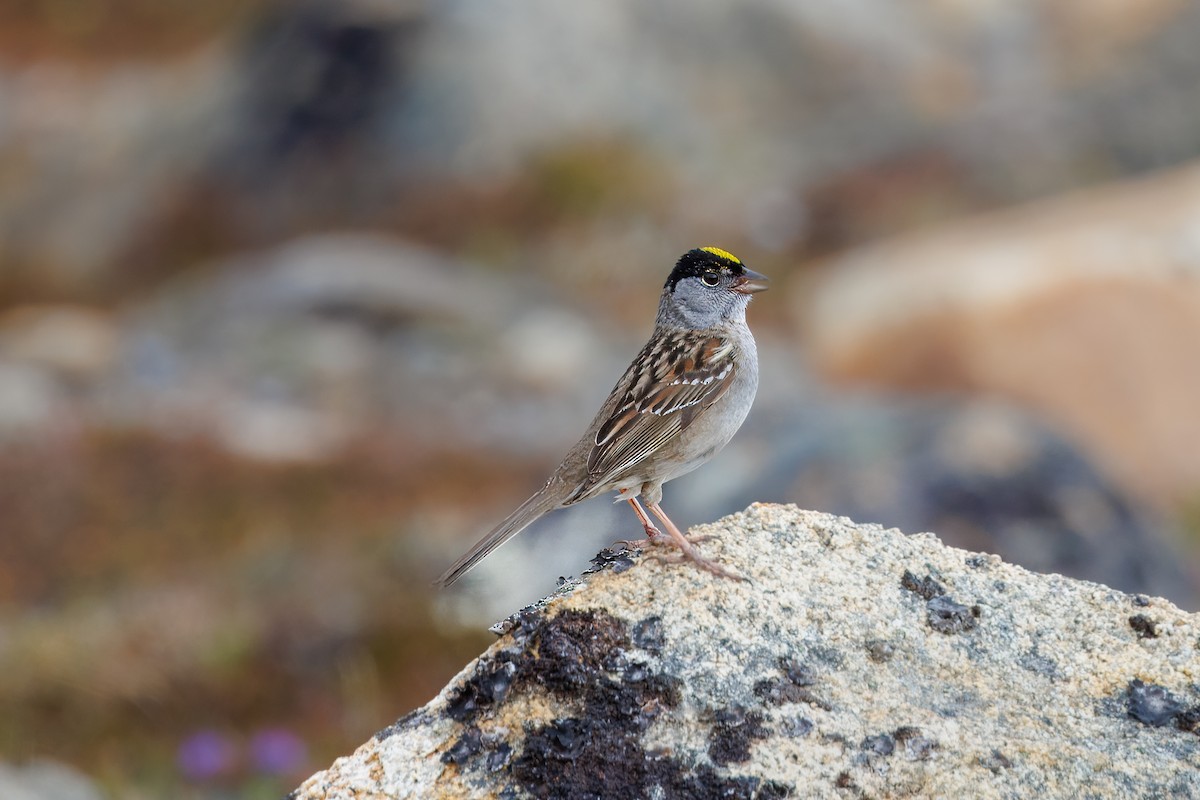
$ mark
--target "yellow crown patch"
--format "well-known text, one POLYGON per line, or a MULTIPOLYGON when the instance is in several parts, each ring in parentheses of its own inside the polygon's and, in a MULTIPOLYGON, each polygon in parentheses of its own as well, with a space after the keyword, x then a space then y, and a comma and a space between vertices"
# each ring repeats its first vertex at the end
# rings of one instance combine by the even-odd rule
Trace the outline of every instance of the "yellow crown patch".
POLYGON ((709 246, 710 247, 701 247, 700 250, 740 265, 742 263, 740 259, 731 253, 723 249, 709 246))

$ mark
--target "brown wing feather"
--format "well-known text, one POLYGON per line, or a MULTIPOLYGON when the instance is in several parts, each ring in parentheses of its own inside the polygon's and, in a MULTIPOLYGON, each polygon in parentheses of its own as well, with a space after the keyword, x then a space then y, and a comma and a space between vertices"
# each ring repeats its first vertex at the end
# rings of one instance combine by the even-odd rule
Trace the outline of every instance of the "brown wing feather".
POLYGON ((649 359, 649 346, 635 362, 639 371, 626 377, 627 390, 609 418, 597 431, 595 445, 588 457, 588 486, 596 486, 615 478, 657 450, 673 436, 690 426, 701 413, 723 395, 732 381, 734 370, 731 345, 724 337, 712 336, 697 340, 685 333, 668 338, 658 350, 659 358, 649 359))

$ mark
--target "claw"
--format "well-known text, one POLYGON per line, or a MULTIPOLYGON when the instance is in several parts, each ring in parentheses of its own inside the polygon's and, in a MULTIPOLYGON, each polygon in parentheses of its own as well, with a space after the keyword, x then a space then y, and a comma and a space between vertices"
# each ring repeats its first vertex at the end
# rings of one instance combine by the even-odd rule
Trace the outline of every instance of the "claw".
POLYGON ((716 562, 702 558, 690 558, 698 567, 718 576, 739 581, 750 583, 750 579, 727 568, 716 562))
POLYGON ((702 535, 691 537, 685 536, 664 513, 659 505, 656 503, 649 506, 650 510, 662 521, 667 528, 675 545, 680 550, 679 561, 686 559, 692 562, 698 567, 718 576, 735 580, 748 581, 748 579, 730 570, 718 563, 703 557, 695 547, 695 543, 709 537, 702 535))
POLYGON ((616 540, 615 544, 621 545, 628 550, 640 550, 668 543, 671 539, 656 528, 651 526, 645 529, 647 536, 645 539, 626 539, 616 540))
POLYGON ((690 562, 702 569, 720 577, 741 581, 749 582, 749 579, 734 572, 714 561, 705 558, 696 553, 680 552, 668 554, 654 552, 648 553, 644 556, 664 564, 675 565, 690 562))

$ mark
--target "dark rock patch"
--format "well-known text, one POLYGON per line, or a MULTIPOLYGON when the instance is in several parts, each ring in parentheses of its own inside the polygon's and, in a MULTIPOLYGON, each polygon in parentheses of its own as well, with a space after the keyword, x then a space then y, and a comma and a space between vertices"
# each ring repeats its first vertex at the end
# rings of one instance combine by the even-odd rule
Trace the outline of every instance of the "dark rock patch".
POLYGON ((486 763, 486 767, 489 772, 496 772, 508 766, 511 757, 512 747, 506 742, 499 742, 491 751, 488 755, 486 763))
POLYGON ((755 800, 782 800, 793 796, 793 790, 791 786, 777 781, 764 781, 759 784, 756 792, 753 796, 755 800))
POLYGON ((724 766, 749 760, 752 742, 767 737, 767 732, 763 725, 763 718, 761 714, 738 707, 733 707, 717 711, 711 733, 708 754, 714 763, 724 766))
POLYGON ((1200 704, 1176 715, 1175 720, 1176 727, 1183 731, 1200 734, 1200 704))
POLYGON ((892 755, 895 749, 895 739, 890 735, 885 733, 866 737, 861 744, 861 749, 869 753, 880 756, 888 756, 892 755))
POLYGON ((790 656, 785 656, 779 660, 779 667, 788 681, 799 686, 808 686, 816 683, 817 678, 814 669, 790 656))
POLYGON ((1054 679, 1060 678, 1061 674, 1057 663, 1053 660, 1040 654, 1036 648, 1018 657, 1017 664, 1027 670, 1054 679))
POLYGON ((636 563, 632 557, 632 553, 627 549, 614 550, 610 548, 604 548, 589 561, 594 567, 587 572, 598 572, 610 567, 614 573, 621 573, 633 567, 636 563))
POLYGON ((901 587, 917 595, 926 601, 927 615, 927 623, 933 630, 946 634, 960 633, 974 629, 981 612, 979 605, 968 607, 956 602, 949 596, 944 586, 929 575, 920 578, 910 570, 905 570, 901 578, 901 587))
POLYGON ((779 733, 790 738, 803 738, 809 735, 814 728, 813 722, 807 718, 798 716, 796 717, 786 717, 779 721, 778 726, 779 733))
MULTIPOLYGON (((820 645, 811 645, 806 650, 806 657, 814 661, 831 669, 842 669, 845 663, 845 657, 837 648, 820 645)), ((787 669, 786 664, 780 668, 787 669)))
POLYGON ((611 797, 634 798, 658 796, 717 800, 721 798, 783 798, 791 795, 791 787, 775 782, 765 782, 751 776, 726 776, 707 765, 696 768, 673 759, 643 752, 634 737, 611 735, 612 721, 578 718, 558 720, 527 733, 522 754, 512 764, 511 771, 521 788, 534 797, 558 800, 611 797))
POLYGON ((907 759, 921 761, 926 760, 932 756, 933 752, 940 747, 939 743, 934 739, 924 736, 920 728, 913 726, 903 726, 893 731, 892 735, 896 742, 903 745, 907 759))
POLYGON ((1011 760, 998 750, 994 748, 988 756, 981 756, 977 759, 977 763, 998 775, 1002 769, 1007 769, 1013 766, 1011 760))
POLYGON ((960 633, 976 629, 981 611, 979 606, 968 607, 956 602, 946 595, 940 595, 934 597, 927 602, 927 623, 933 630, 947 635, 960 633))
POLYGON ((517 641, 523 641, 540 623, 544 615, 546 606, 555 595, 551 595, 524 608, 490 627, 489 630, 497 636, 503 636, 513 632, 517 641))
POLYGON ((483 748, 481 731, 476 726, 467 728, 455 743, 441 755, 441 763, 460 765, 464 763, 470 758, 479 753, 483 748))
POLYGON ((1158 637, 1157 624, 1153 619, 1143 613, 1139 613, 1128 617, 1128 623, 1133 630, 1137 633, 1140 639, 1152 639, 1158 637))
POLYGON ((381 742, 400 732, 409 728, 418 726, 428 721, 429 717, 425 709, 415 709, 404 716, 391 725, 381 730, 375 734, 375 739, 381 742))
POLYGON ((869 658, 876 663, 885 663, 891 660, 895 653, 895 647, 889 642, 885 640, 869 640, 865 645, 869 658))
POLYGON ((600 675, 618 668, 621 657, 631 644, 625 624, 610 615, 589 611, 567 610, 545 621, 533 633, 525 650, 527 654, 518 679, 522 683, 533 682, 559 695, 568 695, 588 686, 600 675))
POLYGON ((633 643, 639 648, 655 655, 661 652, 666 643, 661 616, 652 616, 639 621, 633 628, 632 637, 633 643))
POLYGON ((510 660, 511 656, 507 652, 502 654, 495 660, 481 662, 474 673, 450 696, 446 712, 450 718, 460 722, 468 722, 473 720, 482 712, 498 706, 507 695, 513 684, 518 672, 518 666, 510 660))
POLYGON ((1142 723, 1154 727, 1160 727, 1175 723, 1178 717, 1187 713, 1184 704, 1176 698, 1164 687, 1154 684, 1146 684, 1138 678, 1129 682, 1127 690, 1127 712, 1129 716, 1142 723))
POLYGON ((912 571, 905 570, 901 579, 901 587, 915 594, 928 601, 937 596, 946 594, 946 589, 929 575, 919 579, 912 571))
POLYGON ((765 704, 775 706, 803 702, 829 711, 831 706, 810 688, 817 680, 816 672, 808 666, 790 657, 782 657, 778 663, 783 676, 760 679, 754 684, 753 691, 756 696, 762 699, 765 704))

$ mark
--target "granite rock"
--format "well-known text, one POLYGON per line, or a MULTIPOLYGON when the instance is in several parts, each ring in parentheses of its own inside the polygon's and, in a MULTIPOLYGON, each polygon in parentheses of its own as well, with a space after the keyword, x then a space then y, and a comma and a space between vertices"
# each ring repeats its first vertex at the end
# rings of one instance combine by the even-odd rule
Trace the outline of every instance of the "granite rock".
POLYGON ((298 787, 294 798, 475 797, 733 797, 844 796, 867 797, 1199 797, 1200 739, 1194 731, 1200 703, 1200 620, 1161 600, 1123 594, 1102 585, 1029 572, 992 556, 945 547, 931 534, 912 535, 788 506, 758 505, 694 532, 709 536, 704 550, 749 578, 746 582, 719 580, 691 568, 625 554, 599 559, 600 568, 496 628, 502 637, 434 698, 298 787), (1139 614, 1154 624, 1132 624, 1139 614))

